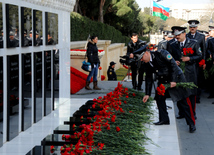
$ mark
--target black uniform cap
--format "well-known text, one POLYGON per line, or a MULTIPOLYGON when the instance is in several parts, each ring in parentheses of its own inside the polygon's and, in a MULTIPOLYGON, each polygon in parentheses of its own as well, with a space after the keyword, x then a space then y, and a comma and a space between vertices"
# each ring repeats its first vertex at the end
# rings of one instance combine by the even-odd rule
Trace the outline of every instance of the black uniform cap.
POLYGON ((188 23, 189 23, 189 27, 197 27, 200 22, 197 20, 189 20, 188 23))
POLYGON ((110 66, 112 66, 116 64, 114 61, 111 61, 110 64, 110 66))
POLYGON ((214 26, 209 26, 209 31, 214 30, 214 26))
POLYGON ((186 27, 176 26, 174 26, 171 28, 174 33, 174 35, 178 35, 184 32, 185 32, 186 27))
POLYGON ((209 32, 202 30, 196 30, 199 32, 205 35, 206 37, 209 33, 209 32))

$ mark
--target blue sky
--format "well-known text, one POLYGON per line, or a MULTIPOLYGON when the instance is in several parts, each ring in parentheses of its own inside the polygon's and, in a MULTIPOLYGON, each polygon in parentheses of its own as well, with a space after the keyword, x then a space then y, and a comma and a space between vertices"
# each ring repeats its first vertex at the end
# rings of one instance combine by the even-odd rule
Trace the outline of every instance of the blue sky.
MULTIPOLYGON (((180 1, 176 0, 164 0, 159 2, 158 3, 160 4, 166 7, 167 7, 173 4, 180 3, 184 3, 184 5, 187 4, 202 4, 209 3, 212 1, 210 0, 178 0, 180 1)), ((144 7, 150 7, 151 0, 136 0, 136 1, 138 4, 141 9, 142 7, 142 11, 144 7)))

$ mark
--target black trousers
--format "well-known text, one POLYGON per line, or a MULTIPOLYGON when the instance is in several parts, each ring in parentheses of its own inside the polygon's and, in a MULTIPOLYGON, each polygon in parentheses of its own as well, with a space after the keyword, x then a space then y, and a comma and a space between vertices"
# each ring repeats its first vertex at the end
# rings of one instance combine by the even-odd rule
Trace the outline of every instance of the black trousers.
POLYGON ((132 76, 132 85, 135 90, 137 86, 140 90, 143 83, 143 75, 145 71, 145 68, 142 62, 140 61, 136 62, 132 62, 131 66, 132 76), (136 78, 138 72, 138 85, 136 79, 136 78))
MULTIPOLYGON (((158 94, 157 91, 156 89, 155 98, 154 98, 156 101, 159 112, 159 119, 160 123, 162 121, 169 121, 169 118, 166 105, 166 95, 163 96, 158 94)), ((158 81, 158 87, 160 84, 164 84, 167 83, 167 77, 160 78, 159 76, 158 81)))
MULTIPOLYGON (((190 95, 189 97, 191 108, 193 112, 194 116, 196 116, 196 111, 195 113, 196 107, 196 95, 190 95)), ((185 112, 183 108, 181 103, 177 102, 178 111, 178 115, 182 117, 185 117, 185 112)))
POLYGON ((156 90, 156 93, 155 98, 159 112, 159 119, 160 123, 162 121, 169 121, 169 118, 166 105, 166 96, 158 95, 157 92, 156 90))
POLYGON ((181 100, 176 103, 181 107, 183 111, 182 111, 187 123, 187 124, 191 125, 195 125, 195 120, 191 104, 190 100, 189 96, 188 98, 184 99, 181 100))

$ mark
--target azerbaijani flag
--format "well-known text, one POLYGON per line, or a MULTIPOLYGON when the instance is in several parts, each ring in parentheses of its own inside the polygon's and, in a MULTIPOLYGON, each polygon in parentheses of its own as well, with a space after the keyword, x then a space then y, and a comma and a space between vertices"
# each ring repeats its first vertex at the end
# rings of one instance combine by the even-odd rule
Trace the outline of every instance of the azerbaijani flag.
POLYGON ((153 16, 157 16, 164 20, 166 20, 169 16, 169 12, 170 8, 166 7, 163 6, 153 1, 153 16))

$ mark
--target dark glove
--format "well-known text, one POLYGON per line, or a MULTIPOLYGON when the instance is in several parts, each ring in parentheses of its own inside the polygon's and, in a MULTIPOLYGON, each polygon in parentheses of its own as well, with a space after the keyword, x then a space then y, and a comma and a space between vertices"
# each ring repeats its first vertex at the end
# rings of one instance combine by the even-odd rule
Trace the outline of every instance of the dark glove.
POLYGON ((94 68, 94 63, 91 63, 91 67, 94 68))

